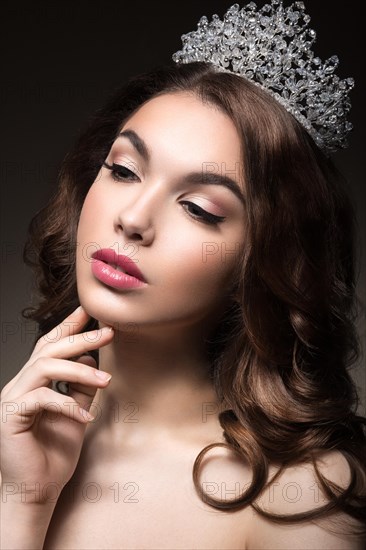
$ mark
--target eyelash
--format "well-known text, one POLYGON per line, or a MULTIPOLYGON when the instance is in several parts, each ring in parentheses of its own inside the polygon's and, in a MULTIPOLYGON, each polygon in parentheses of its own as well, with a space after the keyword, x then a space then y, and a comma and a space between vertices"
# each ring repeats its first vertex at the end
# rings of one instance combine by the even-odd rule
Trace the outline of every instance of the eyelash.
POLYGON ((129 176, 132 176, 138 180, 138 176, 133 172, 125 166, 113 163, 110 166, 107 162, 103 162, 103 166, 111 171, 113 179, 116 181, 125 181, 129 179, 133 179, 129 176), (129 174, 123 176, 121 172, 125 171, 129 174))
MULTIPOLYGON (((191 212, 187 209, 185 209, 193 218, 204 223, 211 225, 215 225, 225 220, 225 216, 217 216, 206 211, 194 203, 187 201, 182 201, 179 203, 183 206, 187 206, 192 208, 198 210, 198 215, 191 212)), ((107 162, 103 162, 103 166, 111 171, 113 179, 118 182, 132 180, 137 181, 134 179, 139 177, 135 174, 125 166, 113 163, 110 166, 107 162), (125 171, 124 175, 121 174, 125 171)))

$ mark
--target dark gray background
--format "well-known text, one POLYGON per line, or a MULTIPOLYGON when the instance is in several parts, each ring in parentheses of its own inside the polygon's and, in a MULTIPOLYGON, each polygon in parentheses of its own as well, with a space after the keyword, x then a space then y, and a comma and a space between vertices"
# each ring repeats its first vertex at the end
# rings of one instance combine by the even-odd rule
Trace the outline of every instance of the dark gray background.
MULTIPOLYGON (((30 219, 44 204, 54 189, 57 171, 64 156, 91 114, 101 106, 112 90, 130 76, 169 61, 171 54, 181 47, 180 35, 195 29, 200 16, 216 13, 221 17, 232 2, 221 0, 198 0, 194 2, 172 2, 168 10, 163 1, 108 1, 100 2, 63 0, 51 2, 2 2, 2 33, 4 57, 1 76, 1 126, 3 131, 1 165, 1 375, 2 385, 15 375, 28 358, 35 333, 35 324, 22 320, 20 312, 29 302, 32 290, 31 275, 22 262, 22 251, 30 219)), ((337 73, 342 77, 354 76, 357 84, 351 95, 353 106, 350 118, 355 127, 350 138, 350 148, 335 155, 334 160, 348 178, 351 193, 357 209, 361 250, 365 248, 365 208, 366 204, 363 167, 365 119, 365 88, 363 59, 360 54, 363 50, 365 30, 364 21, 359 16, 359 3, 355 0, 343 3, 332 0, 306 0, 306 7, 312 19, 311 25, 318 33, 315 51, 322 59, 338 54, 341 62, 337 73)), ((361 411, 365 413, 366 391, 364 360, 361 359, 354 375, 362 395, 361 411)), ((358 291, 361 300, 365 303, 365 255, 360 260, 360 279, 358 291)), ((365 315, 360 320, 361 341, 365 342, 365 315)))

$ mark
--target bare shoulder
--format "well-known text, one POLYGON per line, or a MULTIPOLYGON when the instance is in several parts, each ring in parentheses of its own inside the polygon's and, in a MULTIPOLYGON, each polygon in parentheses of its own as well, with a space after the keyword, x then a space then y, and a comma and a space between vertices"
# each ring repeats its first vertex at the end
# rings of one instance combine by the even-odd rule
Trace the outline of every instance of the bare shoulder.
MULTIPOLYGON (((365 538, 359 535, 353 536, 349 534, 349 528, 362 526, 348 515, 341 513, 334 514, 331 517, 291 524, 273 522, 256 512, 254 516, 246 546, 247 550, 284 550, 288 549, 295 550, 329 549, 336 550, 364 550, 366 542, 365 538)), ((302 463, 297 465, 286 468, 274 482, 263 493, 256 503, 264 511, 275 514, 297 514, 318 508, 328 502, 322 489, 315 472, 312 463, 302 463)), ((338 451, 330 451, 320 455, 317 462, 319 471, 330 481, 344 488, 348 486, 351 479, 351 472, 347 459, 338 451)), ((270 479, 277 472, 279 468, 271 467, 270 472, 270 479)))

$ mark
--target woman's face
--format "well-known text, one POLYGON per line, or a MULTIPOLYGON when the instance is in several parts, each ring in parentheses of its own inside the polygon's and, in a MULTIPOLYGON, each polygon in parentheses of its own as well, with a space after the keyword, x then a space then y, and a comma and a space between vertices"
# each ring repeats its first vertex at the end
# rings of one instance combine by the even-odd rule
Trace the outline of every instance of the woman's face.
POLYGON ((127 121, 122 128, 84 202, 80 217, 77 236, 77 283, 80 302, 93 317, 118 329, 126 323, 136 323, 140 330, 158 326, 169 328, 193 327, 221 313, 233 280, 233 270, 236 265, 245 240, 245 208, 239 193, 243 194, 244 184, 242 178, 240 141, 235 127, 229 117, 212 105, 205 104, 194 95, 180 92, 160 96, 146 102, 127 121), (119 254, 127 256, 142 273, 146 282, 137 287, 117 288, 99 279, 93 270, 97 262, 91 255, 100 249, 112 249, 119 254))

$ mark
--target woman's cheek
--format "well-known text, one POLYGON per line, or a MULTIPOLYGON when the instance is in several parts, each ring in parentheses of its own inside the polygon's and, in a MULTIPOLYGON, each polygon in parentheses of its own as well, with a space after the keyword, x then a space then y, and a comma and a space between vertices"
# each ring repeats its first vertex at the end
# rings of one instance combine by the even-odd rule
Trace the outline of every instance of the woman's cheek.
POLYGON ((211 295, 212 291, 220 292, 229 284, 233 270, 238 258, 239 250, 239 242, 229 243, 225 241, 209 239, 200 241, 196 232, 186 230, 185 235, 183 231, 179 232, 174 242, 171 242, 165 255, 166 261, 166 272, 168 276, 168 269, 175 274, 175 280, 179 279, 184 287, 189 287, 192 289, 201 289, 203 293, 207 293, 211 295))
POLYGON ((95 183, 94 183, 87 194, 83 204, 79 219, 77 234, 78 238, 78 242, 86 243, 96 242, 100 247, 104 247, 106 243, 99 243, 98 240, 103 234, 98 228, 108 220, 110 222, 111 209, 108 201, 99 190, 95 183))

